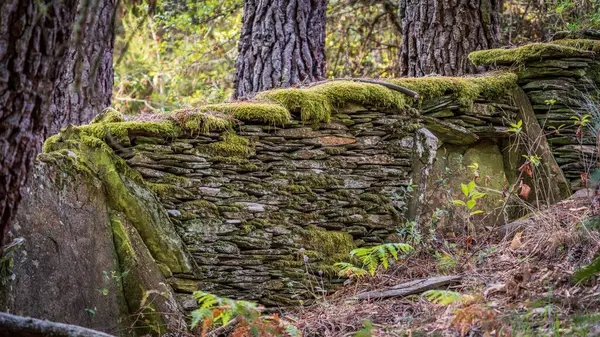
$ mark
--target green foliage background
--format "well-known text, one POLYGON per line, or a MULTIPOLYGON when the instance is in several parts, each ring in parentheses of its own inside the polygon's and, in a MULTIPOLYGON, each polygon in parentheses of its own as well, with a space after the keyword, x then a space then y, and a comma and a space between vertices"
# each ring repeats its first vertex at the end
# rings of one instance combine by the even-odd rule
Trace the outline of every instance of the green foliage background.
MULTIPOLYGON (((115 46, 115 79, 113 107, 125 113, 162 112, 226 101, 232 90, 243 9, 243 0, 156 0, 152 2, 129 0, 119 10, 119 21, 115 46)), ((326 44, 327 77, 397 77, 399 72, 399 47, 401 43, 401 25, 398 15, 398 0, 329 0, 326 44)), ((511 0, 505 2, 501 19, 502 44, 509 45, 548 40, 555 31, 589 28, 600 29, 600 1, 580 0, 511 0)))

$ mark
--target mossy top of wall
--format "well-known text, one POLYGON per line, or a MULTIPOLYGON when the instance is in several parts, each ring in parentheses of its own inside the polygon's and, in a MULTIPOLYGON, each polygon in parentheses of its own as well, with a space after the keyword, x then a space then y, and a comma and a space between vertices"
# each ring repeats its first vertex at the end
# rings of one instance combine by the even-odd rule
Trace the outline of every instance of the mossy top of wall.
POLYGON ((535 61, 540 61, 548 59, 569 58, 593 58, 595 55, 594 51, 598 51, 598 41, 594 40, 579 39, 577 40, 560 40, 547 43, 534 43, 511 49, 497 49, 485 50, 473 52, 469 55, 469 59, 477 66, 482 65, 521 65, 528 62, 535 61))
POLYGON ((126 136, 139 135, 161 135, 175 138, 184 134, 203 134, 213 131, 223 131, 234 128, 240 122, 247 122, 278 126, 301 122, 312 124, 330 121, 332 113, 349 104, 357 104, 395 113, 403 113, 414 107, 419 107, 422 102, 444 96, 452 96, 461 105, 470 108, 478 97, 495 98, 505 96, 516 84, 517 78, 515 74, 506 72, 466 77, 441 77, 386 79, 384 81, 405 87, 418 92, 420 97, 415 99, 377 84, 348 81, 332 81, 306 88, 292 88, 272 90, 261 93, 252 101, 219 104, 202 106, 198 108, 162 114, 146 115, 125 118, 117 112, 111 111, 97 117, 88 125, 73 127, 49 138, 43 150, 48 153, 63 146, 56 147, 57 142, 67 142, 72 133, 76 132, 81 135, 81 141, 91 143, 107 140, 107 135, 113 140, 128 142, 126 136))

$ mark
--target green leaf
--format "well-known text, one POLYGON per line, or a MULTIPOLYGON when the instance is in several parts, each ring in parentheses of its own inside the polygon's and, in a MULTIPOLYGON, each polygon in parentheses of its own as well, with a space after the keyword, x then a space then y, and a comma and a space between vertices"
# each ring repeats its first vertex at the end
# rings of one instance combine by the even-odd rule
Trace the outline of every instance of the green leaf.
POLYGON ((455 205, 459 205, 466 206, 466 203, 464 201, 458 200, 453 200, 453 202, 455 205))
POLYGON ((474 199, 471 199, 466 202, 466 205, 469 210, 473 208, 474 206, 475 208, 476 202, 474 199))
POLYGON ((471 216, 478 214, 484 213, 484 211, 482 210, 478 210, 471 212, 470 215, 471 216))
POLYGON ((430 290, 423 293, 423 296, 427 298, 430 302, 442 305, 448 305, 454 302, 463 300, 463 296, 457 292, 441 290, 430 290))
POLYGON ((466 196, 470 195, 469 194, 468 186, 464 184, 461 184, 461 189, 464 195, 466 196))
POLYGON ((469 195, 475 190, 476 186, 474 181, 471 181, 468 185, 468 192, 469 194, 467 196, 469 195))

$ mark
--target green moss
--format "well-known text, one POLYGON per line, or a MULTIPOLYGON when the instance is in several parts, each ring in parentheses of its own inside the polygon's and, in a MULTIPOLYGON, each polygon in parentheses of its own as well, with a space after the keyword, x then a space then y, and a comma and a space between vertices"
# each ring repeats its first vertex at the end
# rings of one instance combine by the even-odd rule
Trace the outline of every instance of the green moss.
POLYGON ((283 186, 283 189, 290 192, 297 193, 313 193, 313 192, 310 188, 310 187, 298 185, 285 185, 287 186, 283 186))
POLYGON ((119 122, 123 122, 125 119, 123 115, 119 112, 115 110, 111 109, 110 109, 105 112, 97 115, 91 122, 92 123, 100 123, 119 122))
POLYGON ((249 140, 243 137, 237 135, 232 131, 226 131, 221 135, 222 141, 217 142, 209 144, 209 148, 212 153, 231 157, 235 157, 246 158, 252 155, 254 151, 250 144, 249 140))
POLYGON ((476 66, 483 65, 502 65, 523 64, 529 61, 539 61, 545 59, 568 57, 589 57, 593 55, 586 51, 566 45, 562 45, 553 43, 533 43, 521 47, 510 49, 496 49, 477 51, 469 54, 469 58, 476 66))
POLYGON ((57 134, 47 138, 43 145, 43 152, 46 153, 57 150, 58 149, 57 145, 62 141, 60 134, 57 134))
POLYGON ((402 109, 406 107, 406 102, 407 96, 399 92, 391 90, 380 85, 367 83, 361 83, 349 81, 334 81, 303 89, 295 88, 279 89, 263 92, 257 95, 257 99, 265 100, 278 103, 282 105, 291 111, 300 111, 302 121, 313 123, 323 122, 328 123, 330 120, 332 111, 345 105, 351 103, 382 108, 389 108, 402 109))
POLYGON ((566 46, 582 50, 591 51, 598 53, 600 52, 600 40, 580 39, 566 39, 560 40, 550 42, 553 44, 559 45, 566 46))
POLYGON ((193 134, 196 133, 205 134, 211 131, 220 131, 232 129, 235 124, 234 120, 225 116, 219 116, 195 110, 182 110, 174 113, 175 118, 184 130, 193 134))
POLYGON ((388 80, 388 82, 408 88, 420 94, 420 102, 447 95, 451 95, 462 105, 470 107, 479 96, 483 96, 491 99, 501 97, 507 94, 511 89, 515 87, 518 79, 514 73, 506 72, 501 72, 497 73, 492 73, 481 76, 455 77, 438 76, 419 78, 407 78, 388 80))
POLYGON ((161 198, 168 198, 178 193, 184 192, 188 192, 179 188, 179 187, 168 184, 145 182, 145 186, 149 188, 155 195, 161 198))
POLYGON ((198 109, 204 113, 212 113, 216 112, 226 116, 245 121, 266 123, 273 125, 282 125, 288 123, 291 118, 289 111, 281 105, 277 104, 253 102, 238 102, 236 103, 232 103, 209 105, 203 106, 198 109))
POLYGON ((314 250, 324 254, 324 260, 334 263, 339 261, 340 256, 347 256, 352 249, 356 248, 352 237, 349 233, 337 231, 329 231, 323 230, 315 226, 310 226, 302 233, 305 239, 304 248, 314 250))

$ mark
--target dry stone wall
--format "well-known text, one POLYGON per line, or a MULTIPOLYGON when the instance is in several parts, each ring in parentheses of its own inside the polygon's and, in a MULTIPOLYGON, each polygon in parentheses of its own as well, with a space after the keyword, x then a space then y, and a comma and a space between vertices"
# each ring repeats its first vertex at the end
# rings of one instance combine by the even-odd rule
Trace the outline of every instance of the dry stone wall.
POLYGON ((347 258, 353 248, 400 240, 396 231, 402 224, 421 216, 428 174, 440 142, 467 146, 504 137, 509 123, 514 121, 516 114, 511 98, 515 77, 509 74, 494 74, 476 79, 424 79, 424 84, 441 86, 436 95, 425 94, 424 99, 399 106, 370 105, 368 101, 349 100, 335 107, 325 122, 302 122, 302 110, 290 109, 293 117, 283 125, 240 119, 220 130, 208 129, 203 132, 186 129, 174 136, 168 129, 155 131, 152 127, 163 124, 188 126, 192 116, 219 116, 215 111, 189 111, 157 120, 112 121, 121 117, 107 116, 89 126, 67 130, 49 142, 47 150, 71 147, 73 143, 97 146, 98 135, 105 138, 99 146, 118 155, 140 186, 151 190, 158 198, 195 265, 193 272, 169 271, 168 261, 160 265, 184 308, 188 310, 195 308, 194 291, 203 290, 222 296, 255 300, 267 305, 287 305, 312 297, 319 286, 331 290, 341 283, 332 265, 347 258), (481 88, 465 95, 464 90, 480 82, 481 88), (501 82, 500 90, 485 88, 501 82), (126 126, 127 132, 118 131, 126 126))
POLYGON ((573 191, 585 188, 586 182, 590 181, 597 163, 597 136, 600 96, 599 88, 600 84, 600 40, 591 40, 598 35, 579 35, 570 33, 556 35, 562 39, 545 44, 533 44, 510 50, 492 50, 473 53, 471 57, 478 63, 513 67, 519 78, 519 85, 527 93, 536 117, 546 136, 551 150, 563 173, 570 183, 573 191), (582 118, 587 118, 583 125, 580 122, 582 118))

